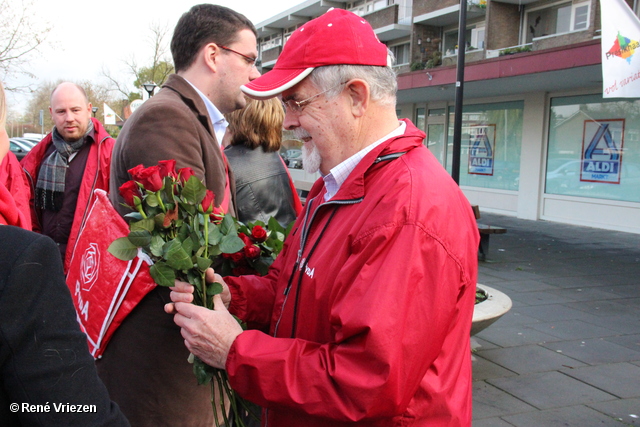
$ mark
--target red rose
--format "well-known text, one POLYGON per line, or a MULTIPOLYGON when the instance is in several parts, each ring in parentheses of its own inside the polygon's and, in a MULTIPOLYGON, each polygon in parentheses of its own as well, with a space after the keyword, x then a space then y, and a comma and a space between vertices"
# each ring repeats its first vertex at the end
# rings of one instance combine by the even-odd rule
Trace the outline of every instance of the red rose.
POLYGON ((143 165, 142 164, 135 166, 135 167, 128 170, 128 172, 133 179, 134 180, 138 181, 138 178, 142 170, 143 171, 145 169, 143 165))
POLYGON ((266 230, 262 227, 258 225, 257 225, 253 227, 252 232, 252 237, 255 241, 259 243, 264 242, 267 238, 267 234, 266 230))
POLYGON ((179 179, 182 185, 186 184, 186 183, 189 179, 191 176, 195 175, 194 171, 189 167, 185 167, 178 170, 178 173, 179 179))
POLYGON ((128 181, 123 184, 119 189, 119 191, 127 205, 133 208, 136 206, 135 197, 142 198, 139 187, 134 180, 128 181))
POLYGON ((208 213, 212 211, 213 209, 214 201, 215 197, 213 192, 212 191, 207 189, 206 192, 205 196, 201 203, 202 210, 204 213, 208 213))
POLYGON ((158 165, 160 172, 161 179, 169 176, 176 179, 177 175, 175 168, 177 162, 173 159, 169 160, 162 160, 158 162, 158 165))
POLYGON ((225 213, 224 212, 220 207, 215 207, 215 205, 212 212, 210 215, 210 221, 216 224, 219 224, 222 220, 225 213))
POLYGON ((229 259, 235 263, 238 264, 242 261, 244 261, 245 256, 242 250, 235 253, 227 254, 229 253, 224 253, 223 252, 222 257, 226 259, 229 259))
POLYGON ((247 258, 252 259, 259 257, 261 252, 260 248, 254 245, 249 245, 244 247, 244 253, 247 258))
POLYGON ((244 242, 245 246, 253 245, 253 241, 245 234, 241 232, 239 234, 238 232, 238 237, 244 242))
POLYGON ((139 181, 145 189, 149 191, 156 192, 162 189, 163 185, 163 179, 160 174, 160 168, 157 166, 151 166, 141 171, 139 176, 140 180, 139 181))

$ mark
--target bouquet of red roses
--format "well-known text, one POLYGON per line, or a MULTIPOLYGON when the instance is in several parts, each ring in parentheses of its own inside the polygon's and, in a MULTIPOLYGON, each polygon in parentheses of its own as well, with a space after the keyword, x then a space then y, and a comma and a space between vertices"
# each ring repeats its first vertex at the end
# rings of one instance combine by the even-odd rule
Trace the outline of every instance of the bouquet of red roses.
MULTIPOLYGON (((205 270, 213 266, 220 275, 264 274, 282 248, 287 231, 272 217, 266 227, 264 223, 244 224, 225 214, 214 207, 214 195, 194 174, 190 168, 175 169, 175 160, 167 160, 150 167, 136 166, 128 171, 133 179, 120 186, 120 193, 133 212, 124 216, 129 222, 130 231, 128 236, 117 239, 110 245, 109 252, 121 260, 134 259, 140 247, 154 262, 149 271, 156 284, 171 287, 177 279, 194 285, 194 303, 213 310, 213 296, 222 292, 222 284, 205 282, 205 270)), ((225 391, 229 398, 233 411, 237 413, 236 403, 243 401, 234 394, 228 383, 225 371, 212 368, 195 357, 194 372, 200 385, 211 382, 212 394, 216 385, 225 391)), ((217 405, 221 407, 225 423, 228 424, 224 402, 213 402, 214 416, 217 422, 217 405)))

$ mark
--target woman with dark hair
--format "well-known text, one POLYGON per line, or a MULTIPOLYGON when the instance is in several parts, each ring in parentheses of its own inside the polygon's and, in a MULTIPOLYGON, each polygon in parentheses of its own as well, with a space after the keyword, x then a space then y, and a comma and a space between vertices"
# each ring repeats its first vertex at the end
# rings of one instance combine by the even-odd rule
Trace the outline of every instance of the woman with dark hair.
POLYGON ((238 220, 245 223, 259 220, 266 223, 272 215, 278 222, 285 227, 296 218, 301 209, 301 204, 286 167, 279 154, 282 138, 282 126, 285 114, 280 101, 276 97, 265 101, 250 100, 244 108, 233 112, 225 116, 229 124, 225 136, 230 145, 225 148, 225 154, 235 177, 238 220))

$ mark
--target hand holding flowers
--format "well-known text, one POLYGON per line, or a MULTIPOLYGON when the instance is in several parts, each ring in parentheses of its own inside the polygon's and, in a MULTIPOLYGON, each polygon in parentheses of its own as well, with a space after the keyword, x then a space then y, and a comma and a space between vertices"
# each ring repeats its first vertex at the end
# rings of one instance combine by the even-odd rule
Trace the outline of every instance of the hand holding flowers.
MULTIPOLYGON (((196 177, 190 168, 175 169, 175 160, 167 160, 146 168, 140 165, 128 170, 133 179, 120 186, 120 193, 133 212, 125 216, 129 221, 130 232, 128 236, 117 239, 109 246, 109 252, 121 260, 135 259, 140 249, 154 261, 149 271, 156 284, 173 288, 177 280, 193 286, 193 302, 209 310, 196 307, 179 307, 177 316, 184 325, 184 330, 196 331, 194 322, 181 315, 187 312, 202 317, 210 316, 223 317, 226 323, 232 316, 225 310, 219 295, 223 292, 223 284, 205 275, 213 266, 221 275, 266 274, 268 268, 282 248, 287 231, 274 218, 270 219, 267 230, 264 223, 243 224, 215 208, 214 194, 196 177)), ((240 409, 235 406, 241 399, 235 396, 228 383, 225 370, 213 368, 198 358, 194 358, 194 372, 199 384, 211 383, 213 394, 215 386, 228 394, 234 413, 240 409)), ((221 410, 226 424, 228 423, 224 402, 211 401, 217 421, 217 410, 221 410)), ((192 346, 194 354, 206 355, 208 349, 204 349, 195 341, 192 346)), ((235 319, 237 326, 231 329, 237 334, 229 339, 231 343, 242 330, 239 319, 235 319)), ((220 368, 224 367, 225 356, 216 360, 206 358, 220 368)))

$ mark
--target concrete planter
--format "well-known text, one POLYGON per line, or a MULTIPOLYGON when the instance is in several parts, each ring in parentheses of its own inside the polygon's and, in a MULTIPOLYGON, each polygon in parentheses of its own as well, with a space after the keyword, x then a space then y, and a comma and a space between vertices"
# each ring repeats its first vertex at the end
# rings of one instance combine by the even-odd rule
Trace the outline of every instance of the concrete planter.
POLYGON ((510 310, 512 303, 511 299, 505 294, 495 289, 485 285, 477 284, 477 288, 484 290, 488 296, 487 300, 475 305, 474 309, 471 332, 472 336, 478 333, 489 326, 510 310))

